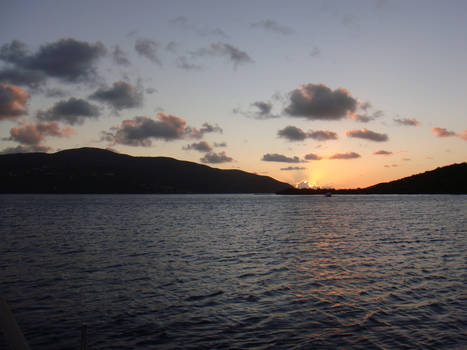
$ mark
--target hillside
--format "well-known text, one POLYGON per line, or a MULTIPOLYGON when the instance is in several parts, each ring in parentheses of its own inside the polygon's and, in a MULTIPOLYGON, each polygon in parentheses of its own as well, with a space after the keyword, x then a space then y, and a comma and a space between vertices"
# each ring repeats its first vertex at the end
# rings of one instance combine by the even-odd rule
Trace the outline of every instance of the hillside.
POLYGON ((199 164, 165 157, 135 157, 95 148, 82 148, 61 151, 53 154, 40 153, 10 154, 0 155, 0 193, 273 193, 292 186, 266 176, 261 176, 238 170, 222 170, 199 164))
POLYGON ((279 194, 303 195, 312 194, 323 194, 327 192, 338 194, 467 194, 467 163, 454 164, 404 178, 389 182, 377 184, 366 188, 350 189, 300 189, 290 188, 280 191, 279 194))

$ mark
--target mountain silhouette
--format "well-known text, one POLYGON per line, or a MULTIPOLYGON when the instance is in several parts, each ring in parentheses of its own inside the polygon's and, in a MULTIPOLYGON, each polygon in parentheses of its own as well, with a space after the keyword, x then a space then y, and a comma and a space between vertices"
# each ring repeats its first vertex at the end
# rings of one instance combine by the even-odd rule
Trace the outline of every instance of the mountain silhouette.
POLYGON ((226 170, 213 168, 208 166, 166 157, 136 157, 96 148, 81 148, 61 151, 53 154, 39 153, 11 154, 0 155, 0 193, 274 193, 292 186, 267 176, 261 176, 239 170, 226 170))

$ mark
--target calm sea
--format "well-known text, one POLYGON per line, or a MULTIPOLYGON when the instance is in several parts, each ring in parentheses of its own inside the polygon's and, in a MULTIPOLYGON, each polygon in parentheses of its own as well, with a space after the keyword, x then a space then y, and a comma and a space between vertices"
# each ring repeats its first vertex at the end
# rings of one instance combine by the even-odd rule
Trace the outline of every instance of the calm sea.
MULTIPOLYGON (((7 301, 33 349, 80 349, 80 325, 87 324, 89 349, 402 349, 458 349, 467 347, 467 196, 429 195, 337 196, 213 195, 0 195, 0 293, 7 301)), ((0 348, 6 348, 4 337, 0 335, 0 348)))

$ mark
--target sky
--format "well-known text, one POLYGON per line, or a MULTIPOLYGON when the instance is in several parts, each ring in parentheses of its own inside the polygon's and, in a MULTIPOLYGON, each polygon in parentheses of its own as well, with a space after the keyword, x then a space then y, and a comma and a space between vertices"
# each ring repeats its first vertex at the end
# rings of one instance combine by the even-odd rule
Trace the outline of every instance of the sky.
POLYGON ((136 156, 166 156, 225 169, 237 169, 268 176, 301 187, 357 188, 393 180, 454 163, 467 161, 467 5, 466 1, 333 0, 171 1, 57 1, 0 0, 0 153, 51 152, 80 147, 98 147, 136 156))

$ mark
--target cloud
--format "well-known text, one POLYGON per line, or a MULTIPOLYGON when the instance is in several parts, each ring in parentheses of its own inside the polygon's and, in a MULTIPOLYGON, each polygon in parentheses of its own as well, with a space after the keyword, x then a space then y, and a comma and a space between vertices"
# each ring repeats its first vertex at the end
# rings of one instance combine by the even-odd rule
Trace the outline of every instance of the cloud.
POLYGON ((385 134, 377 133, 368 129, 364 128, 365 129, 357 130, 347 130, 345 133, 348 137, 366 139, 371 141, 380 142, 384 142, 388 140, 388 136, 385 134))
POLYGON ((307 134, 309 138, 320 141, 334 140, 338 138, 336 133, 328 130, 309 130, 307 134))
POLYGON ((288 27, 289 26, 282 25, 276 21, 271 19, 267 19, 252 23, 250 25, 250 27, 255 28, 260 28, 265 30, 270 31, 284 35, 289 35, 293 33, 294 32, 292 28, 288 27))
POLYGON ((281 171, 292 171, 305 170, 308 168, 302 167, 296 167, 291 166, 284 168, 280 168, 281 171))
POLYGON ((201 138, 207 133, 213 133, 217 132, 222 134, 223 132, 222 128, 217 125, 212 125, 206 122, 205 121, 200 129, 188 126, 186 127, 185 132, 186 135, 192 138, 197 138, 197 139, 201 138))
POLYGON ((239 108, 234 108, 233 113, 242 115, 246 117, 255 119, 259 120, 274 119, 280 116, 271 113, 272 109, 272 103, 268 102, 261 101, 257 101, 250 104, 251 108, 247 111, 243 111, 239 108))
POLYGON ((353 152, 349 152, 347 153, 337 153, 329 157, 329 159, 346 159, 344 160, 350 159, 354 159, 362 157, 357 153, 353 152))
POLYGON ((222 29, 218 28, 213 28, 215 29, 204 27, 199 27, 189 22, 187 18, 183 16, 179 16, 169 21, 170 24, 175 25, 185 30, 191 31, 201 36, 216 36, 224 38, 228 38, 228 36, 222 29))
POLYGON ((192 56, 196 57, 211 56, 218 56, 227 57, 233 64, 236 69, 240 64, 253 63, 254 61, 246 52, 239 49, 227 43, 217 42, 218 43, 213 43, 207 48, 201 48, 195 51, 191 52, 192 56))
POLYGON ((137 53, 155 63, 162 65, 162 62, 157 55, 158 45, 154 40, 147 38, 140 38, 142 39, 137 39, 134 46, 137 53))
POLYGON ((130 64, 130 62, 128 58, 127 59, 127 54, 121 49, 119 45, 115 45, 113 48, 112 55, 113 60, 116 64, 124 66, 129 66, 130 64))
POLYGON ((97 118, 100 114, 99 108, 83 99, 79 99, 72 97, 71 99, 59 101, 46 111, 38 111, 37 116, 38 119, 44 121, 60 121, 72 125, 78 124, 79 125, 83 124, 86 119, 93 118, 97 118))
POLYGON ((147 94, 152 94, 158 91, 157 90, 157 89, 150 87, 148 88, 146 88, 145 91, 147 94))
POLYGON ((225 142, 216 143, 215 141, 214 146, 215 147, 227 147, 227 143, 225 142))
POLYGON ((16 41, 3 45, 0 51, 0 59, 12 64, 17 68, 25 70, 42 72, 48 76, 60 79, 69 82, 94 81, 97 75, 96 68, 96 64, 98 59, 106 54, 106 50, 103 44, 99 42, 91 43, 84 41, 79 41, 73 38, 64 38, 55 42, 49 43, 41 46, 37 52, 30 54, 23 43, 16 41))
POLYGON ((457 134, 453 131, 448 131, 448 130, 444 128, 434 127, 433 129, 432 127, 432 132, 437 136, 441 138, 457 136, 457 134))
POLYGON ((15 127, 10 130, 10 136, 8 140, 16 141, 22 144, 29 145, 37 145, 44 140, 45 136, 64 137, 69 137, 74 131, 71 127, 66 127, 60 130, 59 125, 55 122, 40 122, 33 124, 26 122, 21 122, 21 127, 15 127))
POLYGON ((209 152, 211 153, 208 153, 202 158, 199 160, 203 163, 212 164, 216 164, 228 162, 232 162, 233 160, 232 158, 227 156, 224 152, 217 153, 213 152, 209 152))
POLYGON ((0 152, 2 154, 8 154, 27 153, 33 153, 40 152, 42 153, 50 151, 50 147, 42 145, 19 145, 15 147, 10 147, 6 148, 1 151, 0 152))
POLYGON ((90 96, 91 99, 97 100, 105 103, 112 107, 115 111, 131 108, 138 107, 142 105, 143 101, 143 92, 141 88, 136 87, 129 83, 122 81, 113 82, 113 86, 109 88, 103 88, 99 89, 90 96))
POLYGON ((202 66, 188 61, 187 57, 185 56, 178 56, 176 60, 176 67, 185 70, 202 70, 203 67, 202 66))
MULTIPOLYGON (((384 114, 384 112, 380 110, 376 111, 371 114, 364 114, 352 113, 348 115, 349 118, 360 122, 366 123, 376 119, 383 116, 384 114)), ((366 105, 360 105, 360 108, 369 108, 364 106, 366 105)))
POLYGON ((13 119, 23 115, 27 114, 27 106, 26 106, 29 96, 25 91, 18 87, 7 83, 0 83, 0 120, 9 119, 13 119))
POLYGON ((278 136, 288 139, 290 141, 302 141, 309 138, 320 141, 332 140, 337 139, 337 134, 334 132, 326 130, 310 130, 307 132, 305 132, 301 129, 294 126, 288 126, 283 129, 278 131, 278 136))
POLYGON ((46 75, 40 71, 22 69, 20 68, 7 68, 0 71, 0 82, 7 82, 13 84, 13 85, 26 86, 30 88, 37 88, 46 80, 46 75))
POLYGON ((315 154, 311 153, 304 155, 305 160, 320 160, 323 158, 315 154))
POLYGON ((392 119, 398 124, 400 125, 409 126, 418 126, 421 124, 417 119, 413 118, 401 118, 403 119, 397 118, 392 119))
POLYGON ((271 154, 267 153, 269 154, 264 154, 262 159, 263 161, 276 162, 295 163, 300 163, 304 162, 304 161, 295 156, 293 157, 288 157, 284 155, 280 154, 271 154))
POLYGON ((157 116, 158 121, 145 116, 137 116, 131 119, 126 119, 118 126, 111 128, 109 132, 103 130, 101 139, 112 143, 113 144, 121 144, 133 146, 143 146, 147 147, 152 145, 151 139, 161 139, 167 141, 171 141, 183 138, 186 132, 186 121, 179 117, 173 115, 162 113, 158 113, 157 116))
POLYGON ((311 51, 310 56, 315 57, 319 57, 321 55, 321 51, 318 47, 314 46, 311 51))
POLYGON ((347 90, 341 88, 333 90, 322 84, 310 84, 301 85, 301 88, 293 90, 289 95, 290 100, 290 104, 285 108, 284 112, 289 115, 299 117, 304 117, 311 120, 340 120, 356 110, 357 106, 357 100, 351 96, 347 90))
POLYGON ((458 135, 459 137, 465 140, 467 140, 467 129, 463 131, 463 133, 458 135))
POLYGON ((201 141, 197 143, 193 143, 183 147, 184 150, 195 150, 201 152, 210 152, 212 151, 212 147, 205 141, 201 141))
POLYGON ((308 136, 304 131, 296 127, 292 126, 288 126, 283 129, 278 131, 278 136, 281 137, 288 139, 290 141, 301 141, 305 140, 308 136))
POLYGON ((377 150, 379 151, 376 151, 372 154, 377 155, 390 155, 394 153, 390 151, 381 150, 377 150))

